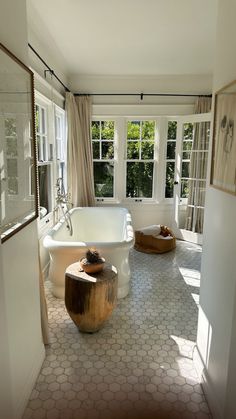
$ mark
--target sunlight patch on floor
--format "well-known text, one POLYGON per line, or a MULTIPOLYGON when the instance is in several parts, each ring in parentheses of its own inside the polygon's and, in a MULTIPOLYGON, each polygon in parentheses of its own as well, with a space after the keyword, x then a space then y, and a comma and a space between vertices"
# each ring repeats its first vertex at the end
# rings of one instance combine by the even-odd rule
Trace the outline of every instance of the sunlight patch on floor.
POLYGON ((200 287, 200 273, 198 270, 186 268, 182 268, 180 267, 179 269, 182 276, 186 284, 195 287, 200 287))

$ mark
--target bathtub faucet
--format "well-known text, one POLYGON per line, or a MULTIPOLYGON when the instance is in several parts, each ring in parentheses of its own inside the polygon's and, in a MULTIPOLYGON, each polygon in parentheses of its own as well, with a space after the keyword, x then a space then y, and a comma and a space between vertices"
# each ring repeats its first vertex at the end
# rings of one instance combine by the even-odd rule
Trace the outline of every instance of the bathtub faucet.
POLYGON ((70 202, 69 201, 69 194, 65 192, 64 184, 62 178, 58 178, 56 182, 57 193, 56 196, 56 206, 55 210, 60 209, 64 217, 67 229, 68 229, 71 236, 72 236, 73 232, 71 217, 68 206, 70 202))
POLYGON ((56 198, 56 203, 59 204, 68 204, 69 202, 69 196, 65 191, 64 183, 62 178, 58 178, 56 182, 57 193, 56 198))

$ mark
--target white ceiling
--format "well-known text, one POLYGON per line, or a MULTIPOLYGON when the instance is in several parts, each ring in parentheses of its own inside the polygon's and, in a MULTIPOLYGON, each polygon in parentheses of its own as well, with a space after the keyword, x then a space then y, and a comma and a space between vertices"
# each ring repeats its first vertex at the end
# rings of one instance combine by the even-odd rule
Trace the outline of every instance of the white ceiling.
POLYGON ((217 0, 52 0, 28 0, 28 17, 29 25, 44 46, 51 50, 51 54, 57 54, 68 74, 99 75, 135 75, 208 74, 212 73, 213 67, 217 6, 217 0))

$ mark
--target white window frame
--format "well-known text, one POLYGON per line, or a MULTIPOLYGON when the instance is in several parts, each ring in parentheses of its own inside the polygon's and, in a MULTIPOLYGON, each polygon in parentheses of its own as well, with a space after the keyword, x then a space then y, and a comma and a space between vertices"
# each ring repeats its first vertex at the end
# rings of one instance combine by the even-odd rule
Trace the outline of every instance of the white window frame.
MULTIPOLYGON (((173 196, 171 197, 167 197, 165 196, 166 184, 166 175, 167 163, 169 162, 173 162, 175 167, 174 176, 175 177, 176 169, 176 157, 177 139, 178 121, 178 117, 174 117, 172 118, 170 117, 166 119, 166 124, 165 139, 166 137, 165 146, 165 156, 164 154, 165 164, 164 179, 163 190, 164 198, 167 203, 173 204, 174 194, 174 187, 173 190, 173 196), (176 132, 176 138, 174 139, 168 139, 168 126, 169 122, 175 122, 177 123, 176 132), (175 155, 173 159, 167 159, 167 148, 168 142, 172 142, 170 141, 174 142, 175 140, 175 155)), ((175 182, 175 178, 174 177, 174 179, 175 182)))
MULTIPOLYGON (((139 117, 135 118, 133 117, 131 118, 126 118, 125 121, 125 190, 125 194, 123 200, 127 202, 153 202, 156 197, 156 184, 157 170, 158 148, 158 122, 156 118, 148 117, 139 117), (154 152, 153 159, 127 159, 127 148, 128 142, 127 133, 128 123, 133 121, 151 121, 155 123, 154 146, 154 152), (149 198, 145 197, 126 197, 127 171, 127 162, 153 162, 153 168, 152 191, 152 197, 149 198)), ((142 145, 141 136, 138 142, 142 145)), ((141 147, 140 148, 140 156, 141 158, 141 147)))
POLYGON ((64 173, 63 180, 65 188, 67 188, 66 164, 66 155, 67 157, 66 148, 66 119, 65 110, 64 110, 57 105, 53 105, 55 106, 55 139, 56 153, 57 171, 56 175, 58 179, 58 177, 62 177, 61 170, 61 164, 64 164, 64 173), (61 130, 60 136, 57 135, 57 118, 60 120, 61 130))
MULTIPOLYGON (((178 183, 179 184, 181 183, 182 173, 182 168, 183 136, 184 125, 188 123, 197 123, 204 122, 209 119, 209 113, 204 113, 200 114, 195 114, 180 116, 174 120, 177 120, 177 133, 176 152, 176 156, 175 179, 178 183)), ((179 200, 182 206, 187 205, 187 202, 188 198, 181 197, 181 186, 180 184, 179 196, 179 200)), ((208 158, 209 160, 209 155, 210 149, 209 147, 207 154, 208 152, 208 158)), ((172 203, 173 202, 175 198, 170 198, 172 203)), ((209 165, 209 161, 208 159, 208 163, 209 165)))
POLYGON ((3 148, 5 151, 3 155, 5 156, 5 163, 7 175, 7 180, 6 184, 8 199, 11 200, 19 200, 19 196, 23 196, 23 192, 19 181, 19 170, 24 170, 24 167, 18 167, 21 160, 19 156, 22 152, 22 150, 20 150, 19 143, 17 140, 19 136, 18 129, 19 131, 19 126, 21 123, 19 116, 15 114, 5 114, 2 121, 3 121, 3 131, 4 133, 2 139, 3 137, 3 148), (16 161, 16 170, 17 174, 15 177, 17 181, 17 193, 15 194, 10 194, 8 188, 9 190, 9 182, 8 161, 11 160, 16 161), (14 136, 7 136, 5 133, 5 123, 7 119, 13 119, 15 120, 16 130, 16 135, 14 136), (17 152, 15 156, 12 156, 7 153, 7 141, 10 137, 11 139, 15 138, 16 140, 16 146, 17 152))
POLYGON ((38 154, 38 162, 45 162, 49 161, 49 154, 48 133, 48 109, 47 105, 44 105, 36 101, 36 115, 37 113, 37 109, 38 107, 39 117, 39 127, 36 126, 36 138, 38 154), (44 114, 44 131, 43 128, 43 119, 42 115, 44 114))
MULTIPOLYGON (((129 116, 112 116, 108 115, 96 116, 98 115, 92 117, 92 121, 114 121, 115 125, 114 130, 114 189, 114 194, 113 198, 96 198, 96 202, 103 204, 121 204, 125 205, 129 203, 136 205, 142 203, 148 204, 159 203, 164 200, 164 195, 159 183, 155 180, 159 178, 162 185, 164 176, 163 174, 164 152, 164 145, 160 141, 161 135, 164 139, 163 133, 166 130, 162 128, 166 123, 166 118, 162 117, 146 116, 135 115, 129 116), (127 123, 132 120, 143 121, 151 120, 155 122, 154 158, 153 179, 153 189, 152 198, 134 198, 126 197, 126 153, 127 131, 127 123)), ((131 160, 135 162, 139 160, 131 160)))
MULTIPOLYGON (((47 142, 47 148, 48 152, 47 157, 52 159, 43 161, 42 162, 38 161, 38 166, 43 166, 47 165, 49 169, 50 177, 50 188, 49 193, 50 209, 46 216, 38 220, 39 232, 42 233, 52 226, 53 222, 53 210, 55 207, 55 190, 56 180, 59 176, 59 163, 63 160, 57 160, 57 151, 56 136, 55 119, 58 114, 63 121, 63 128, 64 141, 66 138, 66 131, 65 112, 63 109, 56 105, 49 99, 37 91, 35 91, 35 104, 45 109, 46 113, 46 117, 45 121, 47 125, 46 124, 47 142)), ((66 140, 63 148, 66 150, 66 140)), ((66 153, 64 156, 66 162, 66 153)))
POLYGON ((180 157, 181 140, 182 133, 178 127, 183 122, 201 121, 202 116, 197 117, 194 113, 194 105, 112 105, 98 104, 93 106, 93 120, 111 120, 115 121, 116 140, 115 151, 114 177, 115 189, 115 195, 113 200, 105 198, 97 205, 116 204, 127 206, 131 209, 139 206, 141 211, 142 206, 149 205, 152 212, 156 204, 160 205, 161 211, 168 207, 168 211, 172 211, 171 207, 174 203, 174 198, 165 198, 166 166, 166 156, 168 123, 169 120, 177 121, 176 153, 175 161, 175 165, 180 157), (154 174, 153 198, 143 198, 141 202, 135 202, 135 198, 126 198, 126 120, 151 120, 156 121, 156 138, 155 151, 154 174))
MULTIPOLYGON (((118 154, 118 139, 117 132, 118 128, 117 124, 118 122, 117 118, 108 117, 104 116, 100 117, 98 116, 94 116, 93 118, 92 116, 92 121, 99 122, 106 121, 110 121, 114 122, 114 138, 113 142, 114 148, 114 158, 112 159, 93 159, 93 163, 96 162, 112 162, 114 166, 113 189, 113 197, 95 197, 96 202, 113 203, 117 203, 118 201, 117 178, 116 174, 117 170, 118 154)), ((91 144, 93 143, 92 134, 91 135, 91 144)))

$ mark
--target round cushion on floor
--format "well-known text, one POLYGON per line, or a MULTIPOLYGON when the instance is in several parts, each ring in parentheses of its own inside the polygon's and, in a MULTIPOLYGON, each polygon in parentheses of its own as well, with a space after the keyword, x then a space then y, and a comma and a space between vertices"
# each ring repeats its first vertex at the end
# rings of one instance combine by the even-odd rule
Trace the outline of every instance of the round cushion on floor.
POLYGON ((148 228, 146 227, 142 229, 135 231, 135 244, 134 246, 136 250, 146 253, 163 253, 172 250, 176 247, 176 240, 174 235, 172 231, 166 226, 160 225, 160 234, 156 235, 150 234, 146 234, 148 228))

